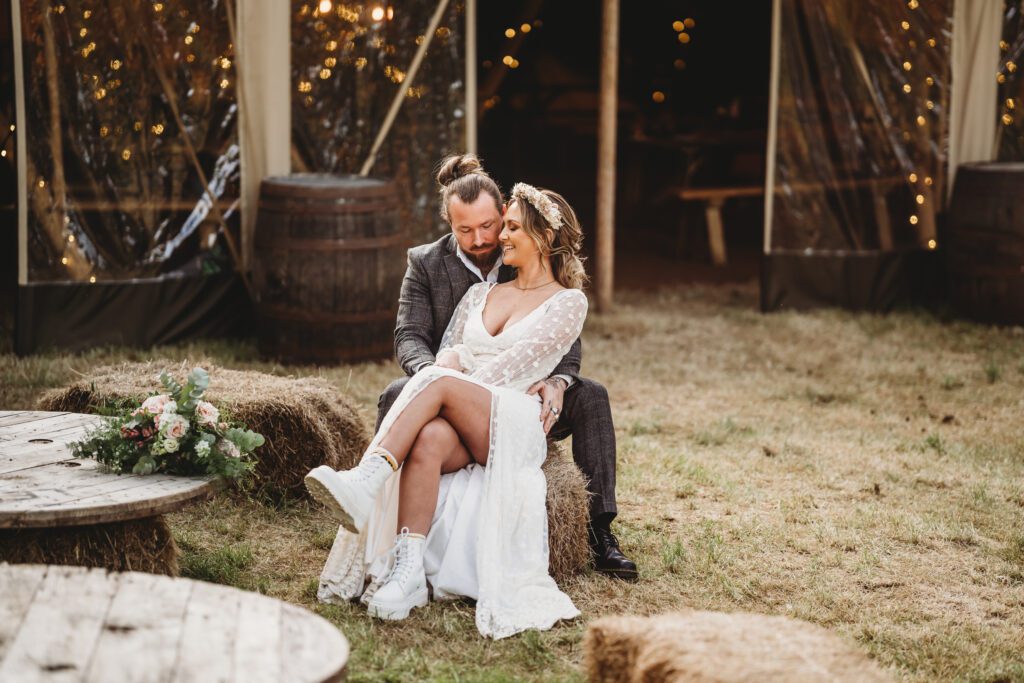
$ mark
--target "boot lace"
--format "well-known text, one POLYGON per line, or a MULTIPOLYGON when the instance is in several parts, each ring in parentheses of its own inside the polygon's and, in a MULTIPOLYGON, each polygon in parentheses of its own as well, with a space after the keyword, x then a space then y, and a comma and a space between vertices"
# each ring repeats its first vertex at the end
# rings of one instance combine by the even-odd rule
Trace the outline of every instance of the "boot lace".
POLYGON ((404 586, 410 579, 413 567, 409 557, 409 539, 410 533, 408 527, 403 527, 400 532, 390 552, 394 557, 394 561, 389 572, 382 583, 382 585, 390 582, 395 581, 404 586))

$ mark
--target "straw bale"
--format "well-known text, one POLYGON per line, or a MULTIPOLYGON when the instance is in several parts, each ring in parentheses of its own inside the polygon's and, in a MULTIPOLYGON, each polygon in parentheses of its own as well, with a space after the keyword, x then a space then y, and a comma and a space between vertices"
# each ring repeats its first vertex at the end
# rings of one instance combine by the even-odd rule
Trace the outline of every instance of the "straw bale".
POLYGON ((549 546, 549 570, 554 579, 558 582, 585 571, 590 563, 590 554, 587 527, 589 519, 589 493, 586 488, 586 479, 576 466, 572 458, 566 454, 558 443, 549 440, 549 455, 542 467, 547 483, 548 538, 549 546))
POLYGON ((168 524, 163 516, 142 519, 92 525, 44 528, 0 529, 0 561, 15 564, 54 564, 104 568, 114 571, 136 571, 173 576, 178 575, 177 548, 168 524))
POLYGON ((584 667, 591 682, 628 681, 632 683, 683 682, 704 683, 738 681, 792 681, 879 682, 891 680, 874 662, 830 631, 815 625, 785 617, 754 614, 695 611, 688 613, 643 617, 627 616, 602 618, 590 624, 584 639, 584 667))
POLYGON ((39 404, 41 410, 95 413, 112 403, 128 399, 140 401, 160 387, 156 376, 165 368, 181 382, 195 364, 205 367, 211 376, 206 398, 226 410, 231 416, 265 437, 266 442, 256 453, 258 460, 253 483, 257 491, 274 497, 305 496, 303 477, 314 467, 325 464, 337 469, 350 468, 358 462, 369 441, 365 426, 352 402, 325 379, 281 377, 258 372, 223 369, 207 362, 177 364, 170 362, 153 361, 101 367, 71 385, 45 393, 39 404))

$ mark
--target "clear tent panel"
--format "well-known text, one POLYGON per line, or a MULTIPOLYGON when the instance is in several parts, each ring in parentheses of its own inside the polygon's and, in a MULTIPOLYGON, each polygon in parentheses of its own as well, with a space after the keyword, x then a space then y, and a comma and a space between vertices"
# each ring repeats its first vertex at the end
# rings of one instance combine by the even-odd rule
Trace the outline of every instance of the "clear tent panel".
POLYGON ((239 157, 233 44, 226 5, 222 0, 180 0, 176 2, 111 2, 24 0, 20 2, 25 78, 26 121, 21 129, 27 143, 28 282, 85 282, 147 278, 172 273, 217 271, 225 268, 228 259, 218 238, 222 225, 217 213, 233 221, 239 192, 239 157))
POLYGON ((449 2, 413 84, 406 81, 407 72, 437 6, 434 2, 399 1, 377 5, 292 1, 292 110, 293 172, 359 173, 396 93, 404 89, 406 99, 370 173, 397 181, 403 221, 415 242, 437 237, 441 231, 434 169, 442 155, 464 150, 465 123, 464 42, 464 2, 449 2))
POLYGON ((765 251, 813 253, 884 252, 934 247, 936 214, 944 191, 950 92, 950 64, 953 0, 894 2, 887 0, 781 0, 780 59, 773 204, 765 251))

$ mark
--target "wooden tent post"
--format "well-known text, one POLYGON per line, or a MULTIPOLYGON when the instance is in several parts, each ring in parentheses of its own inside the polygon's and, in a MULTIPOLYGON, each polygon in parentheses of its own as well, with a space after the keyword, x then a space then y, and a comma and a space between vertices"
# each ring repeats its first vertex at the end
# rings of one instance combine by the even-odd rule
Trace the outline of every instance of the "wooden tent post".
POLYGON ((614 282, 615 201, 616 181, 616 130, 620 0, 603 0, 603 12, 599 123, 597 193, 597 239, 596 244, 597 308, 599 312, 608 312, 612 305, 614 282))
POLYGON ((772 11, 771 36, 770 81, 768 135, 766 155, 766 177, 764 219, 763 251, 765 255, 770 254, 772 245, 772 227, 776 174, 776 160, 778 133, 778 120, 781 48, 780 40, 781 34, 781 12, 783 0, 774 0, 772 11))
POLYGON ((477 153, 478 141, 478 100, 477 77, 477 34, 476 25, 477 7, 476 0, 466 0, 465 19, 465 136, 466 143, 465 148, 468 153, 477 153))
POLYGON ((26 162, 27 156, 25 89, 25 79, 22 46, 22 26, 20 0, 12 0, 11 5, 12 33, 13 38, 15 97, 15 154, 17 168, 18 196, 17 214, 18 286, 28 285, 28 234, 27 223, 28 201, 27 183, 28 179, 26 162))

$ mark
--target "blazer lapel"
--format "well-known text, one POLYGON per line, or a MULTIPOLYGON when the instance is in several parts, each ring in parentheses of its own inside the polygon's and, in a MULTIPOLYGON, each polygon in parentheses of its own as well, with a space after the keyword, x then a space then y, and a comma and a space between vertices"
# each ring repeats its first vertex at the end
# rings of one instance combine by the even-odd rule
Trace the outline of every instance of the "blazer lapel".
POLYGON ((455 241, 453 236, 449 236, 449 253, 445 256, 444 260, 452 295, 452 308, 449 316, 454 313, 455 308, 465 294, 476 279, 459 258, 455 250, 455 241))

